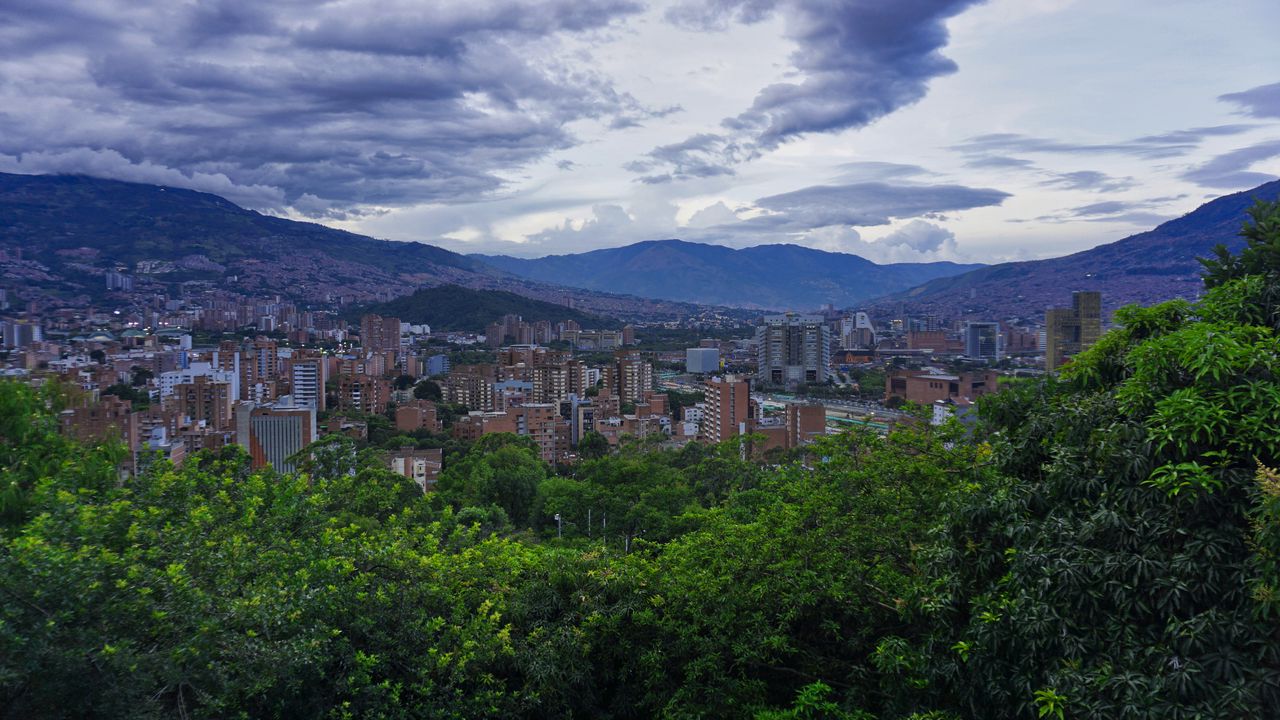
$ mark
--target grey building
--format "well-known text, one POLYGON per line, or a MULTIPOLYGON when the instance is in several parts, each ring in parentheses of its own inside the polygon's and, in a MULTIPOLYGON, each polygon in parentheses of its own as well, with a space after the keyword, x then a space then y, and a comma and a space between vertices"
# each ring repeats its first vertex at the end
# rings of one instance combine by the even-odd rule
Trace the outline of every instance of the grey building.
POLYGON ((699 348, 686 348, 686 372, 696 374, 714 373, 719 371, 720 361, 718 348, 699 348))
POLYGON ((995 322, 975 322, 971 321, 964 324, 965 355, 970 358, 994 361, 998 361, 1003 355, 1003 348, 1000 341, 1000 331, 999 324, 995 322))
POLYGON ((826 382, 829 376, 830 356, 830 330, 821 317, 789 313, 782 315, 766 316, 756 331, 758 377, 761 382, 773 385, 821 384, 826 382))

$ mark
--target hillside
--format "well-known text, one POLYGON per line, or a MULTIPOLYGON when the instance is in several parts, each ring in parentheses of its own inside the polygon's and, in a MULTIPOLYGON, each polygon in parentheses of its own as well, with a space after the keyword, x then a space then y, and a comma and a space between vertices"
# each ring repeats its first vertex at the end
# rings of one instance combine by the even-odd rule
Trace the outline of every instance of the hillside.
POLYGON ((578 290, 520 279, 466 256, 423 243, 380 240, 315 224, 272 217, 241 208, 220 196, 183 189, 76 176, 0 174, 0 284, 18 300, 82 306, 103 300, 106 273, 115 269, 137 275, 141 284, 162 293, 173 293, 178 283, 198 283, 247 295, 270 296, 277 294, 304 302, 329 303, 338 297, 357 302, 387 300, 422 287, 449 284, 511 291, 527 297, 562 302, 570 298, 576 307, 618 316, 665 319, 692 311, 688 305, 578 290))
POLYGON ((789 244, 772 244, 741 249, 675 240, 659 240, 588 252, 531 259, 502 256, 471 256, 490 265, 531 280, 564 283, 583 288, 703 303, 778 309, 812 309, 828 303, 846 306, 945 276, 958 274, 979 266, 946 262, 879 265, 856 255, 827 252, 789 244))
POLYGON ((1273 200, 1280 196, 1280 181, 1272 181, 1256 188, 1212 200, 1186 215, 1139 234, 1067 256, 1043 260, 998 264, 951 277, 936 279, 906 291, 879 298, 871 308, 881 313, 895 314, 900 310, 998 318, 1026 317, 1043 319, 1044 308, 1068 303, 1073 290, 1101 290, 1105 307, 1113 308, 1132 303, 1148 305, 1177 297, 1195 298, 1202 290, 1200 257, 1208 257, 1214 245, 1223 244, 1234 252, 1245 244, 1238 234, 1246 219, 1246 210, 1258 200, 1273 200))
POLYGON ((585 328, 614 328, 620 325, 618 321, 589 314, 561 305, 527 298, 510 292, 489 290, 474 290, 453 285, 418 290, 410 295, 363 308, 351 314, 353 319, 366 312, 397 317, 402 321, 417 324, 428 324, 436 331, 470 330, 482 330, 489 324, 508 314, 520 315, 526 323, 544 320, 553 322, 573 320, 585 328))

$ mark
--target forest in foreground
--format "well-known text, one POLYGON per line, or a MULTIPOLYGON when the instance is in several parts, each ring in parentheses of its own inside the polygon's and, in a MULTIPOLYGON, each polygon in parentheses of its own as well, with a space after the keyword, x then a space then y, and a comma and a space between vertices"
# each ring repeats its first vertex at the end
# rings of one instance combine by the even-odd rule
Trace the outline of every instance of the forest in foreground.
POLYGON ((451 458, 435 492, 425 496, 369 451, 336 439, 323 440, 297 475, 253 470, 239 449, 194 456, 179 469, 162 463, 122 482, 116 471, 120 447, 78 447, 56 431, 64 389, 0 383, 0 717, 569 718, 947 719, 990 718, 1266 718, 1280 709, 1280 378, 1280 204, 1255 207, 1242 252, 1206 260, 1204 298, 1120 310, 1113 330, 1056 378, 1021 384, 981 402, 979 427, 901 425, 884 437, 856 430, 829 437, 789 457, 758 463, 733 444, 662 451, 641 441, 556 474, 521 437, 491 435, 451 458))

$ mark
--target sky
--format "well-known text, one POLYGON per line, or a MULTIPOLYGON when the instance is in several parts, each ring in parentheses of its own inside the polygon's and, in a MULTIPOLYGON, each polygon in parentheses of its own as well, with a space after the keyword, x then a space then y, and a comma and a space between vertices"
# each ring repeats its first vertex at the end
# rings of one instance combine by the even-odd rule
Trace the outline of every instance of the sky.
POLYGON ((861 255, 877 262, 952 260, 986 262, 1059 256, 1115 240, 1190 211, 1209 199, 1280 177, 1280 4, 1272 0, 677 0, 647 3, 640 0, 403 0, 311 2, 300 0, 5 0, 0 3, 0 172, 73 173, 209 191, 261 212, 326 224, 386 239, 428 242, 461 252, 537 257, 671 238, 741 247, 782 242, 861 255))

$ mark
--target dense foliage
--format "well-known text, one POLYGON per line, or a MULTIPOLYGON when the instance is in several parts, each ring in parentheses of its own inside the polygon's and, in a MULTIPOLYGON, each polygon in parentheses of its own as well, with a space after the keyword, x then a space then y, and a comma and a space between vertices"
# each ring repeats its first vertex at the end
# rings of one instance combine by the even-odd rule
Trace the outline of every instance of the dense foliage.
MULTIPOLYGON (((1118 312, 1117 327, 1057 379, 1015 385, 982 404, 980 428, 899 426, 885 436, 854 430, 762 465, 739 442, 669 450, 638 441, 554 472, 526 438, 497 434, 449 452, 436 492, 427 495, 385 467, 380 448, 330 436, 299 457, 299 475, 252 469, 239 449, 197 454, 178 469, 155 461, 142 476, 121 479, 117 446, 78 447, 57 432, 58 390, 0 383, 0 717, 600 717, 917 718, 1230 718, 1275 716, 1280 693, 1280 206, 1257 207, 1245 251, 1208 262, 1204 299, 1118 312)), ((389 437, 382 447, 437 439, 389 437)))

